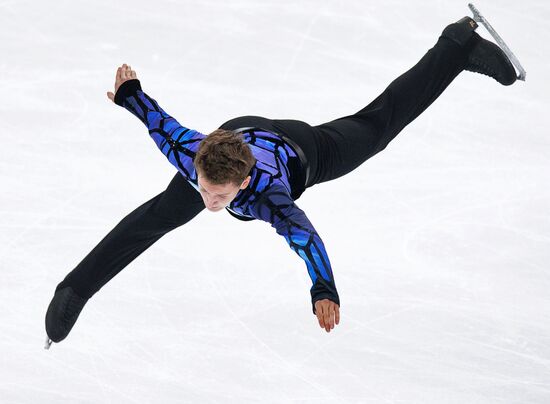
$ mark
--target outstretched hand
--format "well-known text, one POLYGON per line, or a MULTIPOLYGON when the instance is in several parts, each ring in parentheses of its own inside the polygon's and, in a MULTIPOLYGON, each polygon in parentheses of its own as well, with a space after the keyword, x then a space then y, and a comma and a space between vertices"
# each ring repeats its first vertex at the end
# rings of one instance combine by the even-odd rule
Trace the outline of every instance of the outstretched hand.
POLYGON ((129 65, 124 64, 117 69, 114 87, 114 93, 109 91, 106 93, 109 99, 114 102, 115 95, 121 85, 126 81, 133 79, 137 79, 137 75, 135 71, 133 71, 129 65))
POLYGON ((315 313, 318 319, 320 327, 325 329, 328 333, 332 329, 333 329, 335 324, 338 325, 340 320, 339 305, 332 301, 328 299, 323 299, 315 302, 315 313))

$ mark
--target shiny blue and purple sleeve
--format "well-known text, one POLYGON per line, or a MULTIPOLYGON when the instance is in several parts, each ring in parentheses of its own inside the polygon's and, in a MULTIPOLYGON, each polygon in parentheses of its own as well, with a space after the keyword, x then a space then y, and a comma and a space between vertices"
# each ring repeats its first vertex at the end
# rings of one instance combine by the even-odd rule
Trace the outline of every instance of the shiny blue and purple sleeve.
POLYGON ((309 275, 313 284, 310 290, 312 302, 313 313, 315 314, 315 302, 324 299, 328 299, 340 305, 340 302, 333 275, 330 262, 323 243, 317 232, 305 214, 295 203, 284 186, 280 185, 273 185, 263 192, 262 196, 251 207, 251 213, 256 218, 270 223, 279 235, 283 236, 292 250, 305 261, 309 275))
POLYGON ((197 131, 185 127, 179 124, 174 118, 169 115, 159 106, 157 102, 142 91, 139 80, 133 79, 124 82, 116 92, 115 99, 116 104, 125 108, 138 118, 147 126, 150 136, 155 142, 160 151, 166 156, 170 163, 176 167, 184 176, 187 180, 195 176, 195 169, 193 163, 194 158, 200 142, 206 136, 197 131))

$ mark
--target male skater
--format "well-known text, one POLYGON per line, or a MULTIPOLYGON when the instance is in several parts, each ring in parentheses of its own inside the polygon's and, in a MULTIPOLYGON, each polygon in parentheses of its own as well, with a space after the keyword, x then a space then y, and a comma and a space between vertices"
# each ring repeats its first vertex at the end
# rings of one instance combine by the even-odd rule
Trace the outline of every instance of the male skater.
POLYGON ((115 93, 107 92, 109 99, 128 110, 146 125, 153 140, 178 171, 165 190, 130 213, 58 284, 46 315, 46 329, 49 339, 58 343, 67 336, 86 302, 104 285, 139 255, 166 233, 188 222, 205 208, 214 212, 224 209, 240 220, 258 219, 269 223, 285 238, 291 249, 304 260, 313 283, 311 288, 312 308, 321 328, 329 332, 339 321, 340 302, 328 256, 324 244, 305 214, 295 203, 305 189, 345 175, 385 148, 392 139, 432 103, 461 71, 466 70, 488 75, 503 85, 511 85, 517 79, 514 67, 501 49, 476 33, 477 24, 471 17, 465 17, 445 28, 435 44, 416 65, 393 81, 376 99, 356 113, 313 127, 302 121, 271 119, 255 116, 244 116, 230 120, 208 136, 183 126, 161 109, 157 102, 143 92, 135 72, 124 63, 116 72, 115 93))

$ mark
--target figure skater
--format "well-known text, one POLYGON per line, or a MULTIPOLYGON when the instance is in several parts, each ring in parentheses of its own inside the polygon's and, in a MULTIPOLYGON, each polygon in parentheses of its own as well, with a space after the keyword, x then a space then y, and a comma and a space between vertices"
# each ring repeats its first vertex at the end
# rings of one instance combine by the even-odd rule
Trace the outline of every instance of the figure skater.
MULTIPOLYGON (((242 116, 230 120, 208 135, 183 126, 161 108, 157 102, 143 91, 135 71, 125 63, 117 69, 114 92, 106 93, 110 100, 128 110, 145 124, 153 140, 177 171, 167 188, 123 218, 99 243, 57 286, 46 315, 46 329, 50 344, 66 338, 88 300, 133 260, 168 232, 187 223, 205 209, 214 212, 226 211, 239 220, 260 220, 269 223, 287 242, 291 250, 304 260, 312 283, 310 290, 312 309, 320 327, 329 332, 340 321, 340 301, 328 253, 320 236, 296 202, 305 190, 317 184, 333 180, 347 174, 384 149, 397 134, 427 108, 463 70, 485 74, 506 86, 515 83, 516 71, 507 56, 497 45, 480 37, 475 31, 477 24, 470 16, 446 26, 433 47, 409 70, 397 78, 374 100, 356 113, 315 126, 297 120, 268 118, 257 116, 242 116)), ((262 283, 257 286, 276 290, 277 284, 262 283)))

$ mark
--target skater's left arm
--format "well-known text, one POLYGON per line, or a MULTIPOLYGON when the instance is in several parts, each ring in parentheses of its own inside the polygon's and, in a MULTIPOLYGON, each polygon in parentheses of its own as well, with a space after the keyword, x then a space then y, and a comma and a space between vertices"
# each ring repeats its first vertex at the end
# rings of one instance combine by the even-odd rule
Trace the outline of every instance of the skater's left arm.
POLYGON ((311 295, 313 312, 318 318, 320 326, 328 332, 339 322, 339 310, 340 302, 333 275, 330 262, 323 243, 317 232, 305 214, 295 203, 284 186, 280 185, 273 185, 261 195, 251 208, 251 213, 258 219, 269 222, 279 235, 283 236, 293 251, 305 261, 309 275, 313 283, 310 291, 311 295))
POLYGON ((155 100, 143 92, 135 71, 125 64, 117 69, 115 84, 115 93, 107 92, 108 99, 125 108, 138 118, 147 126, 150 136, 172 165, 176 167, 185 178, 190 179, 195 175, 193 160, 200 142, 205 136, 198 131, 184 127, 175 119, 164 111, 155 100))

